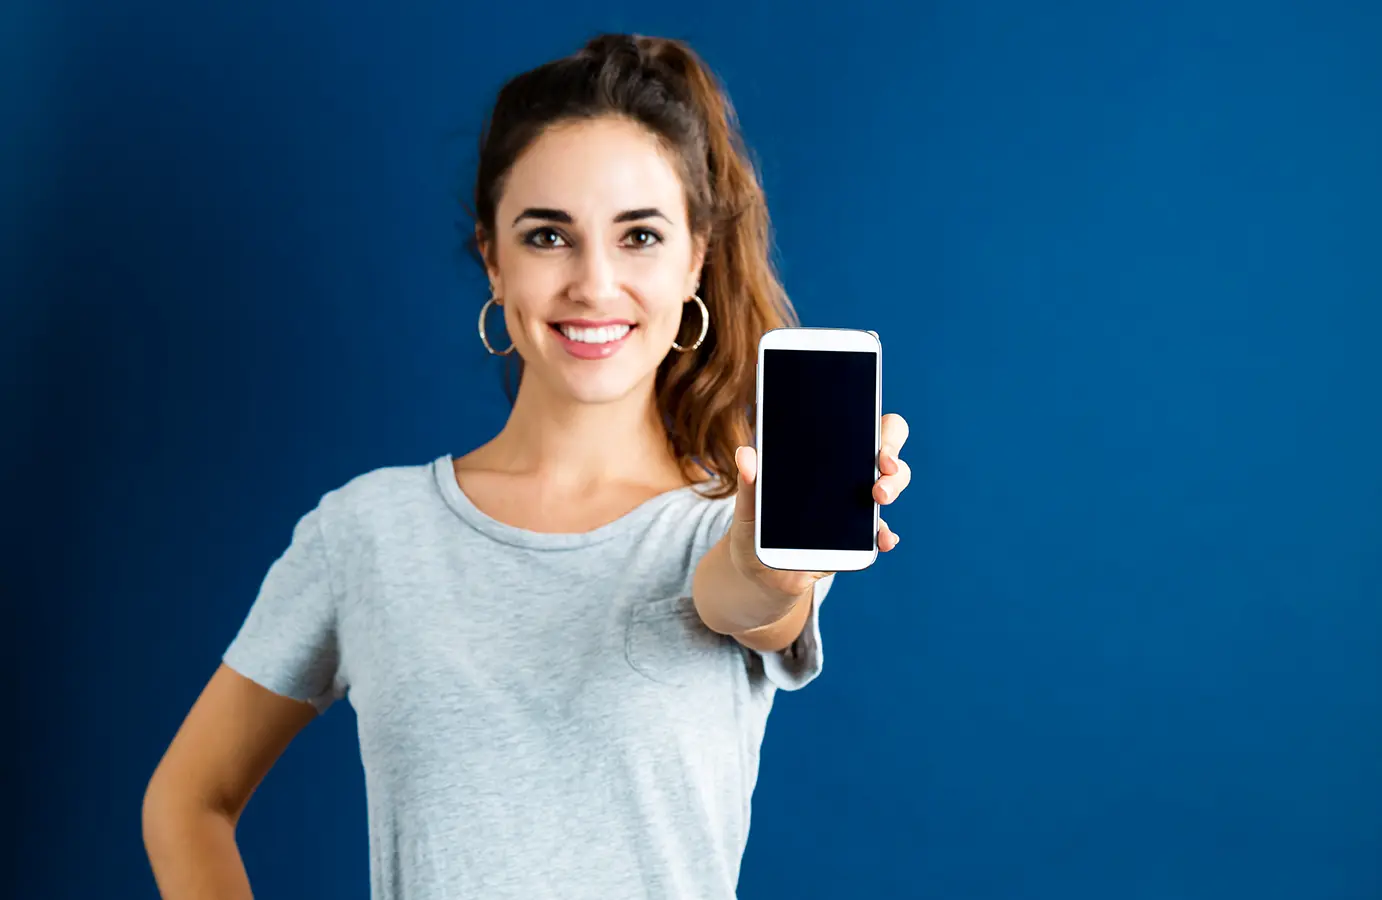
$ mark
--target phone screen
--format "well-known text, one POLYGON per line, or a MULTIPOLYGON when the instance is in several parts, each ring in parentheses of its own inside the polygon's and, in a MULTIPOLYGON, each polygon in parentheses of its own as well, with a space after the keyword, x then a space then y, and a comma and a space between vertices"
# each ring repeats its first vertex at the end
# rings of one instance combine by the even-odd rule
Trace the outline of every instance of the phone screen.
POLYGON ((761 544, 764 548, 868 551, 874 547, 874 499, 877 376, 877 354, 871 352, 782 349, 763 350, 762 423, 763 465, 759 472, 761 497, 758 513, 761 544))

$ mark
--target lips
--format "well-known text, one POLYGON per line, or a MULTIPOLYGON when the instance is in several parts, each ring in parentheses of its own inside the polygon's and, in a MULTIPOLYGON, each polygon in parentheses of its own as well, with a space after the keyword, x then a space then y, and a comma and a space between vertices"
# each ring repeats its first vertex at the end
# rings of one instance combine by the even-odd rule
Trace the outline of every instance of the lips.
POLYGON ((582 328, 605 327, 616 325, 630 325, 626 334, 617 339, 602 343, 590 343, 572 340, 562 333, 558 323, 553 323, 549 326, 558 343, 570 356, 584 360, 599 360, 606 359, 615 354, 637 330, 637 326, 624 320, 585 324, 585 320, 564 320, 563 324, 582 328))

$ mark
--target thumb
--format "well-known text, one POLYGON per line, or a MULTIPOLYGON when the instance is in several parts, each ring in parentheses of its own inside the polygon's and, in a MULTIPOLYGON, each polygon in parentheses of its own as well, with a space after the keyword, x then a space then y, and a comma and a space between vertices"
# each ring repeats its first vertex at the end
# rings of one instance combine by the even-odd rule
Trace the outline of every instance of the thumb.
POLYGON ((741 446, 736 449, 735 460, 738 471, 738 476, 735 506, 735 522, 752 528, 756 514, 755 482, 757 465, 755 448, 749 446, 741 446))

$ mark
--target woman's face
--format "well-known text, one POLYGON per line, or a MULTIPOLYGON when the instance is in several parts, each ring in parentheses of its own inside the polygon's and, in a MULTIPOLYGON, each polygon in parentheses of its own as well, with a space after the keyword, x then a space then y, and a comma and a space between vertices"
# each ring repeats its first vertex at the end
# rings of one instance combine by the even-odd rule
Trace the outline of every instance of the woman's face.
POLYGON ((503 307, 509 335, 525 363, 524 380, 538 378, 548 390, 585 404, 612 401, 651 381, 677 335, 685 304, 696 289, 704 254, 702 244, 689 230, 683 185, 672 162, 654 136, 643 127, 623 119, 609 118, 557 125, 547 130, 519 156, 509 173, 498 202, 492 242, 483 245, 493 290, 503 307))

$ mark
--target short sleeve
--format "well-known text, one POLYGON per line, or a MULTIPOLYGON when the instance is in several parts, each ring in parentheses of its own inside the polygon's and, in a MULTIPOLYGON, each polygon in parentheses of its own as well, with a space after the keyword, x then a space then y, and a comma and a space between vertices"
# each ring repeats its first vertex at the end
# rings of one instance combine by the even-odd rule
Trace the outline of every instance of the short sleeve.
POLYGON ((834 572, 815 582, 809 615, 801 633, 793 643, 782 650, 761 653, 765 676, 778 688, 788 691, 799 690, 819 676, 823 668, 823 646, 819 618, 820 608, 835 579, 834 572))
POLYGON ((322 506, 318 506, 297 521, 288 547, 269 568, 255 600, 239 630, 222 657, 227 666, 275 693, 312 704, 320 714, 346 692, 340 673, 340 656, 337 626, 337 604, 332 585, 322 521, 322 506))

